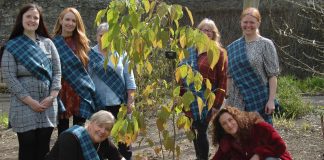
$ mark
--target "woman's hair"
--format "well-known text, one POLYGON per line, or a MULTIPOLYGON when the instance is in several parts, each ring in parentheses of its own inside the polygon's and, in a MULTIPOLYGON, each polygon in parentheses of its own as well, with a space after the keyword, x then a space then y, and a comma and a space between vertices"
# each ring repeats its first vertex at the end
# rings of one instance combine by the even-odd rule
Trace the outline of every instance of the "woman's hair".
POLYGON ((62 26, 60 22, 61 21, 62 21, 65 15, 69 12, 73 13, 75 15, 76 21, 76 27, 72 34, 73 39, 76 43, 76 54, 80 59, 84 66, 87 66, 89 60, 88 53, 89 49, 90 51, 89 40, 86 35, 85 27, 81 16, 79 12, 74 8, 68 7, 70 8, 65 8, 60 14, 55 24, 54 31, 54 35, 61 35, 62 33, 62 26))
POLYGON ((245 9, 244 9, 241 14, 240 19, 240 20, 247 15, 249 15, 257 19, 258 22, 261 23, 261 16, 259 10, 256 8, 250 7, 245 9))
POLYGON ((92 115, 89 121, 91 122, 89 123, 95 123, 99 125, 104 125, 105 127, 106 129, 107 127, 110 132, 113 127, 115 120, 114 116, 110 112, 103 110, 101 110, 97 112, 92 115))
POLYGON ((264 121, 258 113, 254 112, 247 112, 239 110, 238 108, 228 106, 226 107, 221 109, 215 116, 212 121, 213 127, 213 132, 212 130, 213 136, 213 145, 215 145, 215 146, 220 143, 221 139, 227 134, 224 129, 219 122, 220 116, 226 113, 230 114, 238 124, 237 137, 238 135, 239 140, 244 140, 249 137, 250 131, 250 130, 254 124, 264 121))
POLYGON ((98 35, 102 32, 104 31, 108 31, 109 27, 108 23, 104 22, 105 23, 101 23, 98 27, 97 30, 96 35, 98 35))
MULTIPOLYGON (((50 38, 50 36, 44 23, 42 12, 42 8, 38 5, 33 3, 28 3, 30 4, 27 4, 21 8, 16 18, 15 24, 11 33, 8 40, 10 40, 15 38, 23 34, 24 30, 23 23, 23 15, 28 11, 32 9, 36 9, 38 11, 39 15, 39 25, 35 32, 37 34, 44 37, 49 38, 50 38)), ((5 47, 5 43, 4 46, 1 47, 0 54, 0 64, 1 62, 2 54, 3 54, 5 47)))
POLYGON ((204 18, 199 24, 197 27, 199 30, 202 30, 203 27, 207 26, 212 29, 213 35, 212 40, 214 40, 218 48, 219 47, 222 51, 226 51, 225 50, 222 46, 221 41, 220 43, 221 36, 219 31, 214 21, 208 18, 204 18))

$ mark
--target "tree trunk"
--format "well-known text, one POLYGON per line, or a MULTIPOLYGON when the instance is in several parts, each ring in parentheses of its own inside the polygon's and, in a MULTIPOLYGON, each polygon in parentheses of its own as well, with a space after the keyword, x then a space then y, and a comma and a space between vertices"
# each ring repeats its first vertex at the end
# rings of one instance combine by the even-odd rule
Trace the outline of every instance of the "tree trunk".
POLYGON ((243 10, 246 8, 251 7, 258 8, 259 6, 259 4, 260 0, 244 0, 243 3, 243 10))

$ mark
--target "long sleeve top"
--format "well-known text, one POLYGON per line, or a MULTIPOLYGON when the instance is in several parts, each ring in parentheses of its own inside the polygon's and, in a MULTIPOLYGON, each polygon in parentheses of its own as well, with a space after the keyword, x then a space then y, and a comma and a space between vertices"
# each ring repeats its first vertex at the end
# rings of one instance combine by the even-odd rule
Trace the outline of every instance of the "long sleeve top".
MULTIPOLYGON (((120 105, 121 101, 112 89, 109 87, 89 68, 89 73, 94 83, 95 84, 97 97, 99 97, 102 106, 113 106, 120 105)), ((132 71, 130 73, 128 70, 128 64, 126 61, 124 64, 125 59, 125 55, 124 55, 120 57, 116 67, 116 69, 114 65, 110 60, 107 65, 110 67, 114 68, 116 73, 117 73, 122 80, 125 85, 127 90, 132 89, 136 89, 136 85, 134 75, 132 71)), ((99 45, 93 46, 93 50, 99 53, 100 53, 98 46, 99 45)))
POLYGON ((220 142, 219 147, 214 156, 212 160, 249 160, 254 154, 258 154, 261 160, 265 160, 268 157, 272 157, 279 158, 282 160, 291 160, 292 158, 287 150, 286 145, 284 141, 271 125, 265 122, 260 122, 256 124, 251 130, 250 135, 246 141, 240 143, 236 140, 230 135, 225 135, 220 142))
POLYGON ((14 132, 24 132, 35 129, 40 128, 51 127, 55 127, 57 122, 57 101, 53 101, 53 107, 50 107, 43 112, 39 113, 34 111, 26 104, 22 101, 25 97, 30 96, 34 99, 40 102, 45 98, 49 96, 50 92, 53 90, 57 91, 61 89, 61 72, 60 61, 58 53, 55 46, 51 40, 47 38, 43 37, 37 35, 36 40, 38 45, 52 62, 52 81, 51 86, 44 85, 44 82, 38 79, 30 72, 18 61, 15 58, 10 52, 5 49, 3 55, 1 65, 2 72, 2 76, 9 89, 11 93, 10 101, 9 120, 14 132))
MULTIPOLYGON (((48 160, 84 160, 83 155, 79 140, 76 136, 69 132, 63 132, 59 137, 58 139, 51 150, 47 155, 45 159, 48 160)), ((98 155, 101 160, 105 159, 114 160, 120 160, 123 158, 114 144, 108 139, 105 140, 99 144, 94 144, 94 146, 97 150, 98 155)))

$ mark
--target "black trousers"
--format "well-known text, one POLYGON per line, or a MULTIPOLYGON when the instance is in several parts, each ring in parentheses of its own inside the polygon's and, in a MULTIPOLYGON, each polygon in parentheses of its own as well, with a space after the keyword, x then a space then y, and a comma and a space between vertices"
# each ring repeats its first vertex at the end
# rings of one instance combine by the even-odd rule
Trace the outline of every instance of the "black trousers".
POLYGON ((207 122, 195 121, 194 121, 192 125, 192 131, 194 132, 195 136, 195 137, 193 141, 196 154, 197 160, 208 160, 209 150, 209 144, 207 134, 208 124, 207 122))
MULTIPOLYGON (((130 146, 128 146, 124 143, 118 143, 118 149, 122 156, 127 160, 131 160, 132 158, 131 144, 130 146)), ((111 112, 114 116, 116 120, 117 118, 117 117, 119 110, 121 106, 119 105, 115 106, 107 106, 106 105, 105 110, 111 112)))
MULTIPOLYGON (((59 135, 64 131, 69 128, 69 119, 65 119, 65 118, 63 119, 59 119, 59 124, 57 125, 58 131, 58 135, 59 135)), ((79 125, 84 126, 84 124, 86 120, 86 119, 79 116, 77 116, 73 115, 73 125, 79 125)))
POLYGON ((45 156, 49 151, 50 147, 50 139, 54 128, 53 127, 50 127, 46 128, 40 128, 33 130, 20 133, 17 133, 19 144, 19 160, 44 160, 45 156))

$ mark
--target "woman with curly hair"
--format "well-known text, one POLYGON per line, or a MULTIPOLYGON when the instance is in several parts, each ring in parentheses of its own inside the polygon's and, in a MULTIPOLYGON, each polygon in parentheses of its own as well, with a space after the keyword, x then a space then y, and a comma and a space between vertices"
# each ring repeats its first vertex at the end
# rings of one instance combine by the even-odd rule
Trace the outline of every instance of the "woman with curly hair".
POLYGON ((219 145, 218 149, 212 160, 291 160, 292 158, 287 150, 285 142, 283 140, 277 132, 271 125, 264 121, 258 113, 254 112, 245 112, 233 107, 225 107, 218 112, 213 120, 213 145, 219 145))
POLYGON ((73 124, 83 125, 86 119, 90 117, 96 110, 93 106, 96 106, 94 102, 95 98, 95 86, 87 71, 87 67, 89 62, 89 52, 92 51, 89 45, 89 40, 86 35, 84 24, 80 14, 76 8, 65 8, 60 14, 56 22, 54 29, 54 36, 53 41, 57 49, 61 59, 62 77, 62 88, 59 95, 63 103, 64 107, 60 107, 61 109, 59 116, 58 134, 70 127, 69 126, 69 118, 73 115, 73 124))

